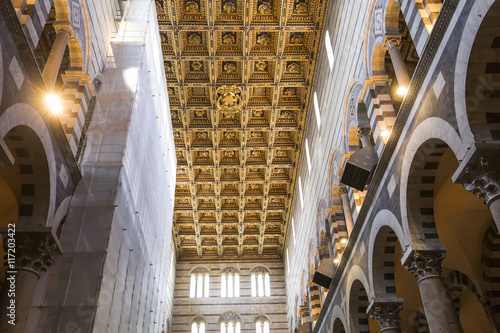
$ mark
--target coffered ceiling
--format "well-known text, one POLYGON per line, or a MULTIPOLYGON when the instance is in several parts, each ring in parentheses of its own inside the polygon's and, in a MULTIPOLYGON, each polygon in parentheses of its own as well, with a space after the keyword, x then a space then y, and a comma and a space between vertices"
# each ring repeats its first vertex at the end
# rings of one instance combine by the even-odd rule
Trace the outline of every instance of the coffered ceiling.
POLYGON ((326 0, 246 0, 180 0, 164 1, 156 1, 177 157, 177 177, 173 232, 179 260, 219 260, 223 259, 260 260, 281 258, 289 220, 306 121, 327 4, 326 0))

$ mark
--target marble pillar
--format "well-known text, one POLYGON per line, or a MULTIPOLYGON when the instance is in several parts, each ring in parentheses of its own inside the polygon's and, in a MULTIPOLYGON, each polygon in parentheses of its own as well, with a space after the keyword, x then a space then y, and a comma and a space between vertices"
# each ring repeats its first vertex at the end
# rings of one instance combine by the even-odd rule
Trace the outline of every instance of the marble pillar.
POLYGON ((4 248, 8 255, 12 255, 7 263, 7 267, 6 278, 4 282, 0 296, 0 332, 7 333, 23 333, 31 306, 34 293, 41 273, 45 271, 52 264, 55 257, 61 254, 61 248, 56 236, 52 233, 51 228, 39 227, 33 228, 17 228, 14 234, 2 229, 2 234, 4 238, 4 248), (15 252, 9 251, 9 249, 15 249, 15 252))
POLYGON ((339 190, 339 195, 341 196, 342 206, 343 204, 344 216, 346 225, 348 236, 350 236, 354 226, 354 221, 352 215, 351 209, 350 202, 347 189, 346 187, 340 187, 339 190))
POLYGON ((70 33, 67 31, 62 29, 58 31, 53 45, 46 63, 44 67, 42 75, 48 89, 51 90, 54 86, 59 73, 59 71, 70 36, 70 33))
POLYGON ((371 129, 369 128, 359 128, 357 133, 357 137, 361 140, 362 144, 362 148, 364 148, 372 146, 371 141, 370 135, 371 129))
POLYGON ((375 301, 371 303, 367 311, 371 318, 377 321, 379 325, 381 333, 401 333, 400 322, 400 318, 399 314, 403 307, 403 301, 399 299, 392 301, 375 301))
POLYGON ((466 157, 453 177, 454 182, 461 183, 465 189, 483 199, 483 203, 487 206, 491 213, 494 221, 498 230, 500 230, 500 150, 484 150, 470 149, 471 153, 466 157))
POLYGON ((410 77, 408 73, 407 68, 399 48, 401 41, 401 36, 386 36, 386 38, 383 45, 383 49, 389 52, 391 60, 399 86, 403 88, 408 88, 410 84, 410 77))
POLYGON ((442 261, 445 257, 445 250, 412 250, 409 254, 405 255, 406 259, 404 265, 414 276, 418 278, 418 284, 425 313, 429 327, 430 333, 441 333, 450 332, 459 333, 463 332, 447 288, 441 275, 441 265, 442 261))

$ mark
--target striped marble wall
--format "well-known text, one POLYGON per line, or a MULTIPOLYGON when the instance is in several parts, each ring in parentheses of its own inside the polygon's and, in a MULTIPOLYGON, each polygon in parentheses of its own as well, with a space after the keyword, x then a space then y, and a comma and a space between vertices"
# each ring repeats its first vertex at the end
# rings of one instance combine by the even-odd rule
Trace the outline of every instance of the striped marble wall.
POLYGON ((202 316, 206 323, 206 332, 220 332, 219 319, 221 315, 229 311, 236 313, 241 319, 241 332, 256 332, 254 320, 260 315, 266 315, 270 320, 270 332, 288 332, 286 312, 286 293, 284 267, 282 261, 251 262, 219 262, 215 263, 178 262, 176 268, 176 277, 174 297, 173 320, 172 333, 191 332, 191 320, 197 316, 202 316), (208 298, 189 298, 190 290, 190 271, 199 267, 209 268, 210 272, 210 289, 208 298), (271 297, 251 297, 251 269, 259 266, 267 267, 270 271, 271 297), (239 270, 240 282, 240 298, 220 298, 221 271, 227 267, 233 267, 239 270))

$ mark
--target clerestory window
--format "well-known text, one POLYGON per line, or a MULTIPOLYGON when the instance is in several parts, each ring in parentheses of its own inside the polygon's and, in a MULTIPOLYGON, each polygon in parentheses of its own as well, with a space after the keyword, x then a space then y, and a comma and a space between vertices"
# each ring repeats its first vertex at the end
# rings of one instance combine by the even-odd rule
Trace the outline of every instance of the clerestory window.
POLYGON ((268 318, 264 316, 261 316, 257 318, 255 322, 256 326, 256 333, 270 333, 270 323, 268 318))
POLYGON ((240 297, 240 282, 238 270, 232 267, 228 267, 223 269, 221 273, 221 297, 240 297))
POLYGON ((257 267, 252 270, 251 277, 251 283, 252 297, 258 297, 271 296, 270 285, 270 277, 268 269, 264 267, 257 267))
POLYGON ((227 313, 223 315, 222 315, 219 321, 220 327, 220 333, 241 333, 241 320, 239 316, 237 314, 233 313, 227 313))
POLYGON ((209 297, 209 273, 208 269, 202 268, 198 268, 191 271, 190 294, 190 298, 200 298, 209 297))
POLYGON ((205 325, 206 327, 205 320, 200 316, 196 316, 191 322, 191 333, 205 333, 205 325))

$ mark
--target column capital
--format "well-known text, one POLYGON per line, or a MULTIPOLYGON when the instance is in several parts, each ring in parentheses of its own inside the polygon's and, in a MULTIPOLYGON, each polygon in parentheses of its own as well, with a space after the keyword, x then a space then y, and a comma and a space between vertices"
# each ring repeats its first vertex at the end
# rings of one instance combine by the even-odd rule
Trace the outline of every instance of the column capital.
POLYGON ((15 265, 11 265, 7 260, 8 270, 29 270, 39 276, 43 272, 51 265, 56 257, 62 254, 61 246, 57 238, 53 233, 51 227, 17 227, 13 239, 10 235, 13 235, 6 228, 2 228, 1 232, 4 239, 4 249, 8 254, 9 244, 14 244, 15 252, 15 265), (8 240, 14 239, 16 243, 8 240))
POLYGON ((484 200, 484 204, 488 206, 494 201, 500 198, 500 150, 481 150, 471 149, 471 154, 468 154, 453 177, 455 182, 460 183, 467 190, 477 195, 484 200))
POLYGON ((399 48, 399 47, 401 43, 401 35, 386 35, 384 39, 384 41, 382 47, 383 50, 388 51, 394 47, 399 48))
POLYGON ((445 250, 412 250, 410 254, 406 256, 406 259, 404 263, 404 267, 412 273, 412 274, 420 280, 421 279, 432 276, 437 276, 441 277, 442 266, 441 268, 442 261, 446 256, 445 250))
POLYGON ((301 317, 302 316, 304 318, 309 318, 309 305, 306 303, 299 307, 299 311, 298 311, 301 317))
POLYGON ((359 127, 357 133, 357 137, 362 139, 369 136, 371 129, 369 128, 363 127, 359 127))
POLYGON ((346 186, 339 186, 338 191, 339 195, 341 195, 341 196, 345 194, 348 194, 348 190, 346 186))
POLYGON ((367 311, 371 318, 377 321, 381 330, 381 332, 386 329, 400 329, 400 318, 399 314, 403 307, 403 300, 401 299, 390 301, 373 301, 370 305, 367 311))

